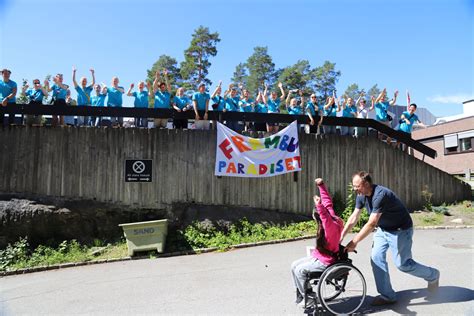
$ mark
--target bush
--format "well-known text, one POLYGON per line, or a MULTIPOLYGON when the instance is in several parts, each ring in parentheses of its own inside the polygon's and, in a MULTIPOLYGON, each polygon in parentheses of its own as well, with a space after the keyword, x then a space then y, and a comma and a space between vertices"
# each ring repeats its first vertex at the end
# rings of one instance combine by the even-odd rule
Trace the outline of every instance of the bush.
MULTIPOLYGON (((354 191, 351 183, 349 183, 347 187, 347 192, 346 205, 343 212, 342 211, 341 218, 343 219, 344 223, 346 223, 353 212, 355 208, 356 204, 356 199, 357 195, 355 191, 354 191)), ((361 214, 358 223, 353 227, 353 231, 356 232, 360 231, 361 228, 367 223, 369 216, 367 211, 366 211, 364 207, 361 211, 361 214)))

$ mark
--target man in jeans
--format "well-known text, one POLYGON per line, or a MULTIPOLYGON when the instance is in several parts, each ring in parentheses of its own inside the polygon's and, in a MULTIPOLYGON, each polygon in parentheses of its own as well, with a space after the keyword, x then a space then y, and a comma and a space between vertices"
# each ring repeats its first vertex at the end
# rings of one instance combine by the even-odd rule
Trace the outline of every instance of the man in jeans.
POLYGON ((371 258, 371 262, 377 289, 381 295, 376 297, 372 302, 373 306, 392 304, 396 302, 396 294, 391 285, 386 255, 387 249, 391 249, 395 265, 401 271, 417 277, 422 278, 428 282, 428 290, 432 292, 438 289, 440 273, 437 269, 420 264, 413 260, 411 251, 413 231, 413 224, 408 210, 397 196, 389 189, 379 185, 373 184, 370 174, 364 171, 360 171, 353 175, 352 181, 354 189, 358 194, 354 211, 348 220, 341 235, 341 241, 358 221, 362 207, 366 208, 370 215, 368 221, 361 230, 346 246, 346 251, 354 251, 358 243, 366 237, 375 229, 371 258))

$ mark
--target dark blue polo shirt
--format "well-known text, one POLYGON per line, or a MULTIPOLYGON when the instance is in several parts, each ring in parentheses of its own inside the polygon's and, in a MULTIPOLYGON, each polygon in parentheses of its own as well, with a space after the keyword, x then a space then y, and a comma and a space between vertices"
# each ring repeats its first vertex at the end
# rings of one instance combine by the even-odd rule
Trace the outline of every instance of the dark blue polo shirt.
POLYGON ((373 191, 371 196, 358 195, 356 199, 356 208, 361 209, 365 207, 370 215, 372 213, 383 213, 378 222, 378 226, 383 229, 389 231, 394 231, 400 229, 407 229, 413 226, 413 223, 410 215, 407 209, 400 199, 396 196, 394 192, 387 188, 379 185, 373 185, 373 191))

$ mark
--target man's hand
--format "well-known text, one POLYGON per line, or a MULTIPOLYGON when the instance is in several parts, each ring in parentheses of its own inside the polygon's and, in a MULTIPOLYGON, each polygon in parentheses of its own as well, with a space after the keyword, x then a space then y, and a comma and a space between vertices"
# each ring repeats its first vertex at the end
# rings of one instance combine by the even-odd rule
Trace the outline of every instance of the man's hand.
POLYGON ((317 178, 316 180, 315 178, 315 183, 319 186, 323 184, 324 184, 324 182, 322 178, 317 178))
POLYGON ((312 125, 312 127, 315 123, 314 119, 312 118, 310 118, 310 125, 312 125))
POLYGON ((207 111, 204 115, 204 120, 207 120, 208 119, 208 115, 207 111))
POLYGON ((7 106, 8 102, 8 99, 6 98, 4 98, 2 102, 2 106, 5 106, 3 107, 7 106))
POLYGON ((350 242, 346 245, 345 250, 347 252, 354 252, 357 245, 357 244, 352 241, 350 242))

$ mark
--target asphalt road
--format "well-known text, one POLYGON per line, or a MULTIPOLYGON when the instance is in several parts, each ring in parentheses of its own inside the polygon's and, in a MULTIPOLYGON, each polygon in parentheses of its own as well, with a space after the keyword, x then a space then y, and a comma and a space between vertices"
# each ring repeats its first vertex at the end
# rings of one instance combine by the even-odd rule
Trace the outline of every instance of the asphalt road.
MULTIPOLYGON (((292 261, 305 255, 305 246, 313 244, 313 239, 293 242, 235 250, 226 252, 166 258, 139 260, 78 267, 5 277, 0 279, 0 315, 132 315, 139 314, 162 315, 227 314, 246 315, 250 314, 267 315, 303 315, 303 310, 294 304, 294 290, 289 270, 292 261)), ((366 314, 392 315, 396 314, 413 315, 474 315, 474 282, 473 278, 474 238, 474 229, 457 229, 453 230, 415 230, 413 251, 415 260, 438 268, 441 272, 440 288, 436 295, 428 296, 426 282, 398 271, 390 261, 392 283, 398 294, 399 302, 387 308, 372 308, 369 304, 372 298, 377 295, 369 261, 371 236, 358 246, 359 253, 352 255, 353 262, 365 276, 368 288, 368 297, 360 312, 366 314)))

